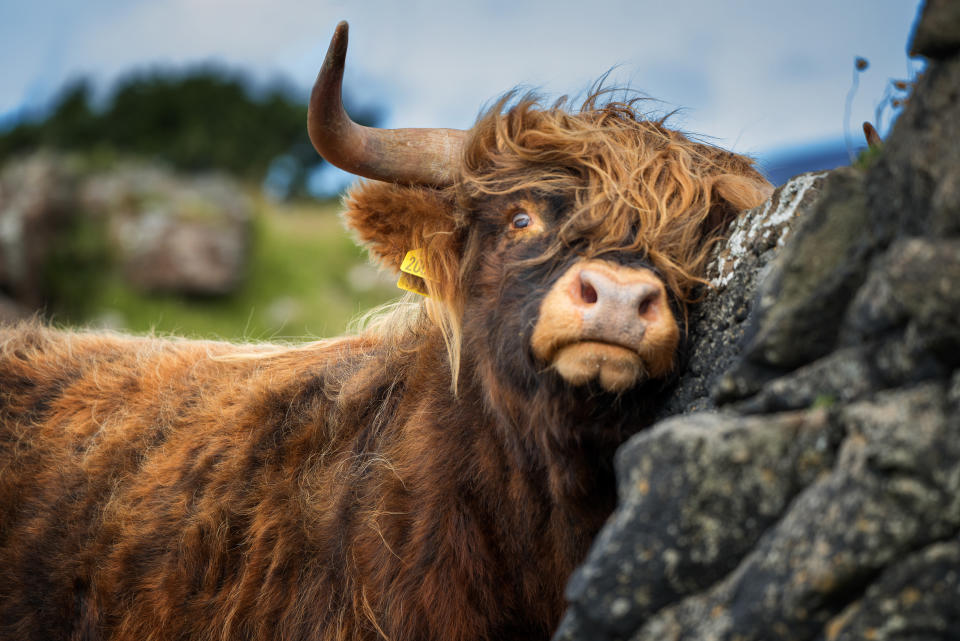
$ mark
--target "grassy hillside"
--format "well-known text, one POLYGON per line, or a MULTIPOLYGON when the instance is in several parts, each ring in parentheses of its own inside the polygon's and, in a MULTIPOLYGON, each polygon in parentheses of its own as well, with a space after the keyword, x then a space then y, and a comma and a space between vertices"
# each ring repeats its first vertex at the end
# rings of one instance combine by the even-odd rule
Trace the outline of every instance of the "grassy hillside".
POLYGON ((391 279, 368 264, 364 251, 357 247, 344 228, 338 214, 340 203, 279 205, 260 199, 249 272, 241 291, 228 298, 203 299, 139 294, 117 278, 109 280, 90 307, 96 310, 89 320, 90 324, 112 326, 131 331, 241 340, 299 339, 342 334, 349 321, 368 309, 400 296, 391 279))

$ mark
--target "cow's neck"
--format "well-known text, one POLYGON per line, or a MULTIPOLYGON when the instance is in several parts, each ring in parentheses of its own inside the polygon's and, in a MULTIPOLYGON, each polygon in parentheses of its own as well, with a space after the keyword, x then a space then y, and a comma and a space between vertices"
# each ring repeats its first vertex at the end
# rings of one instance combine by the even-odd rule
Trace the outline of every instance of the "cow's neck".
MULTIPOLYGON (((543 387, 530 397, 507 385, 491 384, 491 366, 465 355, 457 392, 452 391, 451 376, 442 339, 437 335, 415 343, 359 361, 356 382, 345 381, 338 404, 345 416, 355 417, 357 438, 377 445, 376 466, 364 466, 350 483, 360 503, 353 513, 376 515, 373 545, 385 544, 382 562, 398 562, 392 571, 425 593, 463 587, 449 577, 464 576, 464 587, 505 595, 502 603, 482 605, 499 611, 486 612, 480 619, 502 627, 480 635, 490 638, 538 638, 548 636, 564 609, 563 588, 570 573, 584 558, 590 542, 615 504, 612 458, 620 430, 631 421, 621 411, 599 410, 578 393, 543 387), (524 621, 537 620, 537 629, 507 634, 518 612, 525 612, 524 621), (390 411, 369 414, 371 393, 390 411)), ((357 565, 371 595, 386 574, 381 562, 357 565)), ((357 519, 357 536, 370 538, 371 530, 365 519, 357 519)), ((346 455, 362 447, 343 448, 346 455)))
MULTIPOLYGON (((493 365, 482 358, 465 355, 457 392, 446 397, 449 408, 445 413, 454 422, 459 415, 475 422, 463 427, 471 433, 475 458, 465 462, 480 460, 497 461, 495 465, 480 467, 487 472, 484 496, 501 497, 495 508, 503 518, 512 509, 513 533, 527 532, 542 545, 550 541, 563 564, 581 561, 587 545, 614 507, 615 487, 612 462, 615 449, 622 441, 626 432, 636 430, 642 418, 622 414, 629 401, 618 409, 608 403, 601 406, 590 402, 591 392, 547 385, 520 391, 496 373, 493 365), (531 527, 536 517, 540 519, 539 525, 531 527)), ((441 368, 434 374, 449 385, 449 372, 441 368)), ((445 425, 437 425, 446 434, 457 434, 445 425)))

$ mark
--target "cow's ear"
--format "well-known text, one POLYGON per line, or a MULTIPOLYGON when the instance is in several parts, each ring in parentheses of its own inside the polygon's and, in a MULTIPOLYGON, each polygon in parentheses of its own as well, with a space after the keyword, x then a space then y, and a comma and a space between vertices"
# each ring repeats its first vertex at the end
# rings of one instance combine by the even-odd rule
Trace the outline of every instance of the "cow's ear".
POLYGON ((454 278, 459 264, 459 254, 453 198, 448 191, 428 187, 395 185, 390 183, 372 181, 359 183, 349 191, 345 199, 345 220, 347 225, 355 231, 361 243, 367 247, 373 259, 392 271, 399 271, 401 263, 410 250, 420 250, 433 277, 446 283, 454 278))
POLYGON ((712 181, 710 198, 711 198, 710 214, 705 226, 711 231, 721 230, 742 211, 759 206, 772 194, 773 186, 751 167, 746 173, 726 173, 715 176, 712 181))

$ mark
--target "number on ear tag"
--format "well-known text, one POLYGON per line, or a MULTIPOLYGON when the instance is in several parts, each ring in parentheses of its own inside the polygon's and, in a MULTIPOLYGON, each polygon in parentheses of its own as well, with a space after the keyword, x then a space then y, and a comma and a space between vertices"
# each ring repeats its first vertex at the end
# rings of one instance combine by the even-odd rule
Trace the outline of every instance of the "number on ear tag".
POLYGON ((423 256, 423 251, 420 249, 415 249, 407 252, 401 264, 400 269, 402 273, 397 283, 397 287, 409 291, 428 297, 428 294, 425 281, 429 276, 423 256))

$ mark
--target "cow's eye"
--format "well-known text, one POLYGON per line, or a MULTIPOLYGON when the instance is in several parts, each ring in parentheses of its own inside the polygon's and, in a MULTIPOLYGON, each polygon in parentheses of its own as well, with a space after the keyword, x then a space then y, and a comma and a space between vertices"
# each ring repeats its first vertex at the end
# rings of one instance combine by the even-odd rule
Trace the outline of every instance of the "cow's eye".
POLYGON ((512 229, 523 229, 529 227, 532 223, 532 217, 527 213, 522 211, 515 214, 512 219, 511 223, 512 229))

